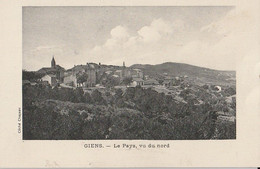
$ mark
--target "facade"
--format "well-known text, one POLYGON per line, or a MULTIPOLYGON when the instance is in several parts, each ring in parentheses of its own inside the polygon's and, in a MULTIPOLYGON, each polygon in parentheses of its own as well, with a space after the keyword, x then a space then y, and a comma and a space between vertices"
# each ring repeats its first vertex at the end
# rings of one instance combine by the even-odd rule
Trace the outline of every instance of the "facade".
POLYGON ((126 62, 123 62, 122 75, 122 79, 127 78, 133 77, 132 76, 131 72, 129 68, 126 68, 125 63, 126 62))
POLYGON ((72 68, 66 71, 65 74, 64 80, 64 84, 76 87, 77 86, 80 84, 77 82, 77 78, 82 75, 85 74, 87 74, 87 81, 83 83, 83 86, 86 87, 93 87, 96 85, 97 81, 97 74, 99 66, 92 63, 88 63, 85 65, 76 65, 72 68))
POLYGON ((119 79, 122 79, 123 75, 122 70, 117 70, 113 73, 116 75, 121 78, 119 79))
POLYGON ((77 86, 77 81, 76 76, 75 76, 70 72, 65 72, 64 83, 64 84, 75 87, 77 86))
POLYGON ((85 71, 87 73, 88 77, 87 81, 84 83, 85 87, 94 87, 96 84, 96 79, 97 81, 96 74, 97 73, 95 67, 93 65, 89 65, 85 71))
POLYGON ((140 78, 133 78, 132 86, 136 87, 137 86, 143 86, 144 84, 144 80, 140 78))
POLYGON ((58 83, 63 83, 64 78, 64 74, 65 70, 64 68, 58 65, 57 66, 54 58, 53 56, 51 63, 51 67, 44 67, 39 70, 37 70, 39 71, 37 72, 42 74, 55 76, 57 84, 58 83))
POLYGON ((131 73, 133 78, 142 78, 143 80, 144 76, 143 71, 139 69, 132 69, 131 73))
POLYGON ((131 72, 128 68, 124 68, 126 69, 123 69, 123 79, 126 78, 131 78, 132 76, 131 72))
POLYGON ((41 78, 41 81, 46 82, 48 82, 51 86, 55 86, 57 84, 57 80, 55 75, 49 74, 46 75, 41 78))
POLYGON ((120 68, 114 72, 114 74, 119 76, 121 81, 126 78, 131 78, 132 76, 131 70, 125 66, 125 62, 123 62, 123 64, 122 68, 120 68))

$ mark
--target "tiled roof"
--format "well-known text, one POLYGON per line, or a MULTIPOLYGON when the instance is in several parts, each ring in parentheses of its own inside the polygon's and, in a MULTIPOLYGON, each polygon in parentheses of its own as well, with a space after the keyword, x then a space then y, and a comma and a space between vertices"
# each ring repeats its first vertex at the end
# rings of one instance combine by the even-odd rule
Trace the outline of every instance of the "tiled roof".
POLYGON ((133 81, 145 81, 143 79, 139 78, 133 78, 133 81))
POLYGON ((58 65, 57 64, 54 68, 52 67, 44 67, 38 70, 38 72, 43 73, 56 72, 54 71, 61 70, 66 70, 64 68, 58 65))

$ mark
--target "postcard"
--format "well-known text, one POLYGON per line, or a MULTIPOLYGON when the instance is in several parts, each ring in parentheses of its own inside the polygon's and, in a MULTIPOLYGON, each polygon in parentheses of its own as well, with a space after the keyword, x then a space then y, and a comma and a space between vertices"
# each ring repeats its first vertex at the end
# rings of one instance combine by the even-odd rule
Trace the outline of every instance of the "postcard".
POLYGON ((256 1, 193 1, 122 1, 117 0, 96 2, 87 0, 71 1, 54 0, 50 1, 38 0, 21 0, 23 1, 4 2, 1 11, 3 24, 0 29, 1 33, 2 71, 0 131, 1 142, 0 167, 224 167, 252 167, 260 164, 260 113, 260 48, 259 15, 260 3, 256 1))

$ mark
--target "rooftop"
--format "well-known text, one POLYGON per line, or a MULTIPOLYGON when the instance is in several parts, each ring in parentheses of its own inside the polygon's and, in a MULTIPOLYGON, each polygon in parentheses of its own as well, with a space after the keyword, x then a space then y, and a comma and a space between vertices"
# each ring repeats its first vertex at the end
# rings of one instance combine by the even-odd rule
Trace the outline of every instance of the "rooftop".
POLYGON ((139 78, 133 78, 133 81, 145 81, 143 79, 139 78))

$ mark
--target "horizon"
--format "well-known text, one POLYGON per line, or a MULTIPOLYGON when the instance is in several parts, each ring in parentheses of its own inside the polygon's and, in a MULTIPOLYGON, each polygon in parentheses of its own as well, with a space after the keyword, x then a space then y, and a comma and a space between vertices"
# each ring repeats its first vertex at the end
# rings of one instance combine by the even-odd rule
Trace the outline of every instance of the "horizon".
POLYGON ((43 67, 49 67, 53 54, 57 63, 66 69, 70 69, 74 65, 90 62, 98 63, 121 66, 124 60, 128 66, 135 64, 149 64, 153 65, 168 62, 173 62, 180 63, 217 70, 226 71, 232 71, 236 70, 236 60, 243 56, 248 50, 243 46, 244 51, 236 50, 239 46, 234 42, 239 41, 242 35, 238 36, 241 31, 244 31, 246 25, 241 25, 237 29, 237 21, 231 18, 236 18, 236 13, 241 12, 236 8, 231 6, 193 7, 171 7, 23 7, 23 63, 22 68, 29 71, 36 71, 43 67))
MULTIPOLYGON (((125 66, 129 68, 135 65, 148 65, 153 66, 165 64, 169 63, 170 64, 180 64, 192 66, 200 68, 204 68, 217 71, 225 71, 236 72, 236 70, 222 70, 214 69, 206 67, 198 66, 190 64, 178 62, 162 62, 164 63, 152 64, 148 64, 144 63, 140 64, 139 63, 133 64, 129 66, 125 66)), ((68 70, 78 65, 86 65, 88 63, 92 64, 96 64, 98 65, 100 63, 101 65, 112 66, 117 66, 122 67, 123 65, 123 61, 121 65, 105 64, 104 64, 100 62, 87 62, 84 64, 76 64, 73 66, 69 68, 66 68, 56 62, 56 65, 58 65, 62 67, 66 70, 68 70)), ((42 67, 37 70, 30 70, 22 69, 23 71, 34 72, 35 72, 41 69, 41 68, 45 68, 49 66, 44 66, 42 67)), ((54 58, 55 60, 55 57, 54 58)))

